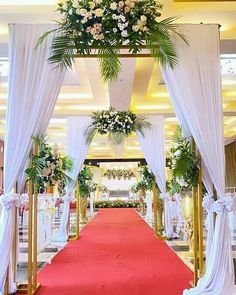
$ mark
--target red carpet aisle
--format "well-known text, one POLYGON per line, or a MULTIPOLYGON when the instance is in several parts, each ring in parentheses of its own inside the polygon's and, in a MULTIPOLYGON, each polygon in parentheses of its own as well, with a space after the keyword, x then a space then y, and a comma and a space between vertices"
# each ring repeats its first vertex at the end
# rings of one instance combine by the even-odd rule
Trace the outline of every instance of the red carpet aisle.
POLYGON ((190 271, 177 256, 164 242, 155 238, 152 230, 138 215, 134 209, 101 209, 98 214, 81 233, 81 238, 77 241, 71 241, 53 260, 51 265, 47 265, 39 274, 39 280, 42 286, 37 294, 42 295, 154 295, 181 295, 183 289, 189 287, 188 283, 192 277, 192 273, 190 271))

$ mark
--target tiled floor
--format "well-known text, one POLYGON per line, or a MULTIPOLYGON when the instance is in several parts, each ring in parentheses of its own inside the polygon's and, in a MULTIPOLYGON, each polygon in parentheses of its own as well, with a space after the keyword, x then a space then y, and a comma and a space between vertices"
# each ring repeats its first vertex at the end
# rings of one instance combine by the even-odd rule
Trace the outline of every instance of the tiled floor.
MULTIPOLYGON (((28 230, 26 226, 23 226, 20 220, 19 227, 19 257, 17 271, 17 279, 18 283, 22 283, 26 281, 27 277, 27 271, 28 249, 28 230)), ((42 252, 38 253, 37 260, 38 258, 38 271, 47 263, 51 263, 52 258, 61 250, 65 247, 66 242, 51 242, 42 252)), ((52 221, 52 237, 56 233, 59 227, 62 212, 56 212, 55 216, 53 216, 52 221)), ((75 226, 76 216, 75 212, 71 212, 70 217, 70 233, 71 235, 75 234, 75 226)), ((80 224, 80 229, 81 231, 86 224, 80 224)), ((89 213, 86 215, 89 216, 89 213)))
MULTIPOLYGON (((193 263, 193 258, 189 256, 189 249, 188 244, 185 238, 184 232, 184 228, 182 226, 180 237, 177 239, 170 240, 166 240, 166 242, 178 255, 185 264, 193 271, 194 268, 193 263)), ((236 282, 236 231, 235 229, 232 233, 232 246, 234 263, 235 271, 235 284, 236 282)), ((205 247, 206 237, 206 231, 204 227, 204 245, 205 247)), ((153 222, 149 220, 148 223, 152 228, 153 226, 153 222)), ((176 223, 175 222, 174 227, 176 226, 176 223)))

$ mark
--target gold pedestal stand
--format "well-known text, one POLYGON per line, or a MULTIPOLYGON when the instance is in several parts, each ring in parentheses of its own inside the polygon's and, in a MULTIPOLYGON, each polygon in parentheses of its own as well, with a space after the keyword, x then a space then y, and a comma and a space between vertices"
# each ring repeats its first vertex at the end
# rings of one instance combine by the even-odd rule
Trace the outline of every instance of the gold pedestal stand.
MULTIPOLYGON (((200 154, 198 154, 199 158, 199 167, 198 184, 197 188, 193 188, 193 192, 192 190, 193 196, 193 233, 194 251, 193 255, 194 263, 194 277, 192 285, 196 286, 199 279, 204 273, 204 256, 203 233, 203 223, 202 194, 202 168, 200 154)), ((195 153, 196 153, 195 141, 192 141, 192 148, 195 153)))
MULTIPOLYGON (((27 277, 27 283, 22 283, 18 285, 17 294, 24 294, 31 295, 36 293, 40 285, 37 281, 37 268, 38 264, 37 259, 37 234, 38 212, 38 187, 31 182, 33 181, 29 181, 28 185, 29 205, 29 212, 28 210, 29 215, 28 220, 28 254, 27 277)), ((33 154, 36 155, 38 154, 38 145, 34 144, 33 150, 33 154)))
MULTIPOLYGON (((76 187, 76 231, 75 235, 69 235, 68 241, 72 240, 78 240, 80 235, 80 194, 79 187, 79 183, 77 180, 76 187)), ((69 219, 68 221, 68 226, 69 224, 69 219)))
POLYGON ((153 203, 154 219, 154 230, 155 236, 159 239, 165 240, 167 239, 164 235, 163 237, 161 230, 158 225, 158 206, 159 192, 157 187, 156 184, 153 184, 153 189, 152 187, 153 195, 153 203))

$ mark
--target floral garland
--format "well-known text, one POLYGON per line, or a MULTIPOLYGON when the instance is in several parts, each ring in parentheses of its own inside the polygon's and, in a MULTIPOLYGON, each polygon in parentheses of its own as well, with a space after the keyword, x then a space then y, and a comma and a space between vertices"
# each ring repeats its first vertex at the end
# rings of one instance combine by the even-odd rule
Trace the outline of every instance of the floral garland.
POLYGON ((121 64, 118 57, 122 45, 126 45, 131 54, 136 54, 142 50, 142 46, 146 45, 153 57, 157 58, 163 65, 167 65, 174 67, 177 61, 177 53, 171 37, 175 34, 185 40, 184 36, 179 32, 177 26, 173 23, 177 17, 172 17, 159 21, 161 14, 162 4, 155 0, 69 0, 65 0, 58 3, 58 11, 62 16, 62 20, 58 24, 57 28, 44 34, 39 41, 40 44, 53 30, 58 33, 54 40, 52 47, 52 54, 49 60, 54 63, 58 63, 64 67, 72 67, 72 58, 79 55, 84 56, 96 52, 100 61, 100 69, 101 75, 105 81, 112 79, 116 79, 121 68, 121 64))
POLYGON ((98 134, 103 135, 108 134, 109 139, 116 144, 120 144, 124 141, 125 137, 127 137, 133 133, 138 131, 143 133, 143 129, 151 126, 149 122, 146 121, 146 117, 142 116, 138 116, 131 111, 117 111, 111 107, 109 110, 104 110, 100 112, 94 112, 92 116, 92 122, 87 129, 85 133, 87 137, 87 143, 90 144, 95 135, 98 134))
POLYGON ((57 184, 64 187, 71 179, 66 175, 66 171, 70 171, 73 166, 73 161, 66 156, 62 157, 58 152, 57 148, 52 148, 46 141, 44 137, 33 137, 33 141, 38 145, 39 151, 37 155, 32 155, 31 160, 31 166, 25 170, 26 176, 27 174, 28 180, 32 181, 37 191, 44 191, 47 187, 56 185, 57 184))
POLYGON ((198 164, 199 160, 192 149, 191 144, 191 138, 184 137, 183 133, 181 128, 178 128, 175 133, 172 139, 174 145, 170 151, 170 159, 171 181, 167 183, 167 188, 168 192, 172 195, 176 193, 186 193, 191 192, 192 188, 197 186, 199 169, 198 164))
POLYGON ((108 178, 109 179, 113 178, 114 179, 118 178, 118 180, 122 179, 123 178, 125 179, 123 180, 130 179, 135 176, 132 170, 130 169, 123 170, 121 169, 109 169, 107 170, 106 170, 104 174, 103 175, 103 176, 108 178))

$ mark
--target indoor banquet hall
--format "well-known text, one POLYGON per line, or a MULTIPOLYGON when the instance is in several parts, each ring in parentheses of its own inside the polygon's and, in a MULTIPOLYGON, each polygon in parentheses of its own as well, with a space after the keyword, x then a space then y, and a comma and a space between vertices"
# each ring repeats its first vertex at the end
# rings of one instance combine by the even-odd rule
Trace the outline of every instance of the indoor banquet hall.
POLYGON ((39 295, 236 295, 236 1, 214 0, 46 0, 0 0, 0 295, 16 294, 39 295))

